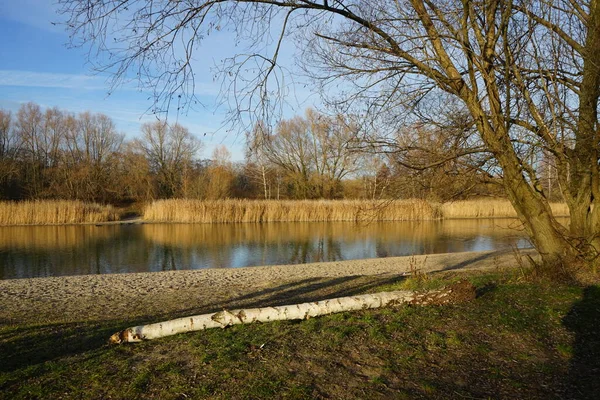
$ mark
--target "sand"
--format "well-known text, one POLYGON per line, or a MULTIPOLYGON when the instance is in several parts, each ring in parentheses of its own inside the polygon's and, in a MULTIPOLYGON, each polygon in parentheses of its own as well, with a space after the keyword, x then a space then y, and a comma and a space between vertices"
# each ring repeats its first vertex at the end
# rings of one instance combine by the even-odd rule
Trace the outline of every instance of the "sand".
POLYGON ((191 315, 230 308, 288 304, 374 291, 375 287, 403 279, 416 268, 423 272, 505 268, 517 266, 513 251, 497 251, 493 252, 472 252, 317 263, 305 264, 241 268, 237 269, 214 269, 140 273, 39 278, 4 280, 0 281, 0 325, 39 323, 44 324, 117 320, 153 321, 166 316, 191 315))

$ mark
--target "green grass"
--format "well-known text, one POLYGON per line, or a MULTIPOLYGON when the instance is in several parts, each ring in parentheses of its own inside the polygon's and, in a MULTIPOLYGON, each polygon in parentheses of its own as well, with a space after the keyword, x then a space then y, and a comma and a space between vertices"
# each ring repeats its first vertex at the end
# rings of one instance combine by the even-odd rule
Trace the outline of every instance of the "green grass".
MULTIPOLYGON (((109 346, 105 341, 113 331, 144 321, 113 321, 64 324, 0 326, 0 397, 7 399, 59 398, 166 399, 206 398, 215 399, 261 399, 284 398, 294 399, 459 398, 594 398, 600 388, 600 324, 600 286, 579 287, 518 282, 517 276, 494 274, 472 276, 480 296, 473 302, 446 306, 400 307, 353 313, 344 313, 298 322, 279 322, 241 326, 181 335, 133 345, 109 346)), ((414 278, 389 285, 385 289, 438 285, 459 279, 457 274, 440 278, 433 276, 416 283, 414 278)))

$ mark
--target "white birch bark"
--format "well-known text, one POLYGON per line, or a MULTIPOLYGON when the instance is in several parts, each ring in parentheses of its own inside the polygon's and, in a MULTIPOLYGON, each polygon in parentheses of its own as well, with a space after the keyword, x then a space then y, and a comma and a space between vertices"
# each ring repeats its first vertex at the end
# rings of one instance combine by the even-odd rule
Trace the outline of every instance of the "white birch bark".
POLYGON ((249 309, 242 309, 230 311, 225 310, 214 313, 185 317, 157 323, 128 328, 112 335, 110 339, 110 343, 139 342, 159 338, 186 332, 197 331, 212 328, 224 328, 232 325, 281 320, 291 320, 306 319, 327 314, 376 308, 409 302, 445 304, 447 296, 451 293, 453 289, 444 289, 437 291, 418 294, 411 291, 396 291, 337 298, 314 302, 281 306, 249 309))

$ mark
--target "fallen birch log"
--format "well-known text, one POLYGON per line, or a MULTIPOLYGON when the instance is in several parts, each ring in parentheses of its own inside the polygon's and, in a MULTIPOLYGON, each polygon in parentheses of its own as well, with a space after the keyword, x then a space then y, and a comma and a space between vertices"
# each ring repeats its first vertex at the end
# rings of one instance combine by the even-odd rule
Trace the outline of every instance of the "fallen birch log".
POLYGON ((224 328, 232 325, 281 320, 300 320, 334 313, 372 309, 406 303, 423 305, 428 304, 446 304, 452 302, 469 300, 475 298, 475 288, 467 281, 462 281, 440 290, 425 292, 401 291, 385 292, 336 298, 313 302, 273 307, 234 310, 230 311, 225 310, 214 313, 185 317, 157 323, 128 328, 111 336, 109 342, 116 344, 130 342, 139 342, 173 335, 181 333, 203 330, 211 328, 224 328))

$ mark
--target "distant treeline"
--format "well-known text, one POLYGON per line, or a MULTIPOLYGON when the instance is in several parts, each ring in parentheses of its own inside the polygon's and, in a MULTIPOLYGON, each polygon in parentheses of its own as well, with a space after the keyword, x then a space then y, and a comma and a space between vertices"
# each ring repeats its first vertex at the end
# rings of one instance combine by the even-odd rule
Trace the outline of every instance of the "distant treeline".
MULTIPOLYGON (((106 115, 87 112, 76 114, 56 108, 42 109, 38 104, 26 103, 15 113, 0 109, 0 200, 64 199, 109 204, 122 204, 172 198, 212 200, 228 198, 273 199, 360 199, 411 198, 442 201, 464 197, 468 194, 490 194, 493 189, 473 171, 451 162, 431 170, 417 171, 406 168, 394 158, 394 154, 381 155, 365 153, 363 143, 356 143, 358 123, 347 116, 330 117, 309 109, 304 115, 281 121, 276 127, 266 127, 259 123, 247 135, 246 161, 231 163, 229 151, 223 146, 218 147, 208 159, 201 158, 201 142, 185 127, 160 121, 144 124, 134 140, 125 140, 124 134, 118 132, 113 121, 106 115)), ((429 132, 415 131, 424 148, 436 145, 429 132)))

